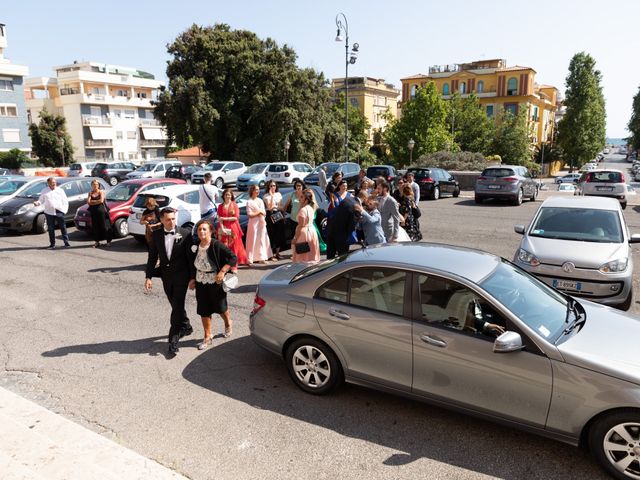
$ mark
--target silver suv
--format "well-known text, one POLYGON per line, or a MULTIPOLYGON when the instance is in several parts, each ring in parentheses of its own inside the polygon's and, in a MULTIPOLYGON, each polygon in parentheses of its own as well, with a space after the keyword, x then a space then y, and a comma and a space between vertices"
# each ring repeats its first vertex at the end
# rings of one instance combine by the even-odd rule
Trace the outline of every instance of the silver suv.
POLYGON ((212 174, 212 180, 216 187, 220 189, 225 185, 232 184, 237 184, 238 177, 246 171, 247 169, 243 162, 229 161, 213 161, 204 167, 204 169, 194 172, 191 178, 192 183, 197 184, 204 183, 204 175, 208 172, 212 174))
POLYGON ((475 202, 478 204, 489 198, 500 199, 507 199, 516 205, 521 205, 525 197, 532 201, 535 201, 538 193, 538 186, 527 168, 523 166, 514 165, 500 165, 485 168, 481 175, 477 178, 475 186, 475 202))
POLYGON ((583 297, 593 301, 627 310, 632 302, 633 292, 632 281, 633 267, 632 256, 629 244, 640 242, 640 235, 629 235, 621 208, 615 199, 559 196, 546 199, 536 213, 529 227, 515 225, 515 232, 524 235, 514 257, 514 263, 549 285, 571 295, 583 297))
POLYGON ((578 181, 577 186, 576 195, 591 196, 603 196, 616 198, 620 203, 623 210, 627 205, 625 180, 623 172, 619 170, 608 169, 606 170, 594 170, 583 173, 578 181))

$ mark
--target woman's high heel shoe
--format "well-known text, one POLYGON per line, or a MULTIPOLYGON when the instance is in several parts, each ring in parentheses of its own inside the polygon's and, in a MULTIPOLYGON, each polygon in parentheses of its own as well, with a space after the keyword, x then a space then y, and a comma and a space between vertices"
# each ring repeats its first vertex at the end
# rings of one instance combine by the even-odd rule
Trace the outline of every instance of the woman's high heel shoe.
POLYGON ((213 341, 213 337, 207 337, 209 338, 205 338, 202 342, 197 345, 197 349, 199 350, 203 350, 212 345, 213 341))
POLYGON ((232 329, 232 325, 228 325, 230 326, 225 327, 225 331, 223 335, 225 339, 231 337, 232 333, 233 333, 232 329))

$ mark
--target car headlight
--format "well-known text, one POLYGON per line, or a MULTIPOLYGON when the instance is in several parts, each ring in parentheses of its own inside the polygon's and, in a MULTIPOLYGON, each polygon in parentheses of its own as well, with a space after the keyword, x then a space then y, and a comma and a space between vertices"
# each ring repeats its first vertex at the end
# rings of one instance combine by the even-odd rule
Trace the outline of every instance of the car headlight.
POLYGON ((530 265, 535 267, 536 266, 540 265, 540 263, 539 259, 529 252, 524 249, 520 248, 518 254, 518 260, 522 262, 530 265))
POLYGON ((27 212, 33 208, 34 206, 31 202, 20 207, 15 213, 15 215, 21 215, 27 212))
POLYGON ((613 273, 622 272, 626 270, 628 265, 628 258, 624 258, 618 259, 607 263, 603 265, 598 270, 603 273, 613 273))

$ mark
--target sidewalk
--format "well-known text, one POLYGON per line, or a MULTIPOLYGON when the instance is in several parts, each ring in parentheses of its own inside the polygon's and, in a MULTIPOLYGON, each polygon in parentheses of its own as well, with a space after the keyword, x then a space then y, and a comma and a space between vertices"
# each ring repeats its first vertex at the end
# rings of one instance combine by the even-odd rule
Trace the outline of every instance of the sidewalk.
POLYGON ((3 480, 88 480, 92 479, 111 480, 147 479, 162 480, 187 480, 183 476, 114 442, 36 404, 0 387, 0 423, 2 430, 0 437, 0 473, 3 480))

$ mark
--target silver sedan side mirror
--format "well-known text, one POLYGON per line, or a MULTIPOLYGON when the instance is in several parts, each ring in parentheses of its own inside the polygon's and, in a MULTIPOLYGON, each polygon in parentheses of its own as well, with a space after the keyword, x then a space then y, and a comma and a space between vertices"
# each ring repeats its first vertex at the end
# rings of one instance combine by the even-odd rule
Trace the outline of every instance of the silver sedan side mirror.
POLYGON ((629 243, 640 243, 640 234, 632 234, 629 240, 629 243))
POLYGON ((515 233, 522 234, 526 233, 525 232, 525 226, 523 225, 515 225, 514 228, 515 233))
POLYGON ((522 350, 524 347, 521 336, 517 333, 512 331, 507 331, 494 340, 493 353, 507 353, 522 350))

